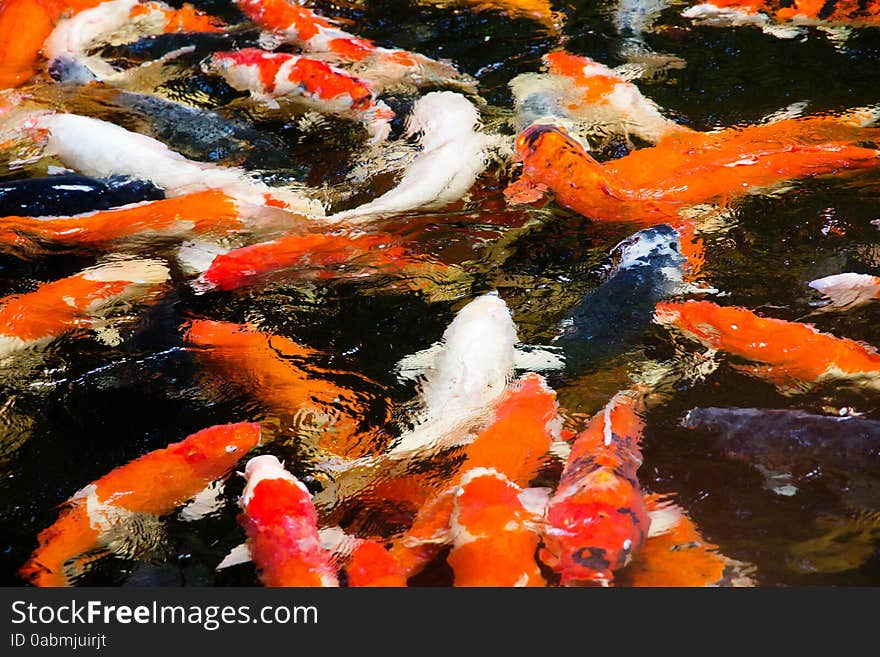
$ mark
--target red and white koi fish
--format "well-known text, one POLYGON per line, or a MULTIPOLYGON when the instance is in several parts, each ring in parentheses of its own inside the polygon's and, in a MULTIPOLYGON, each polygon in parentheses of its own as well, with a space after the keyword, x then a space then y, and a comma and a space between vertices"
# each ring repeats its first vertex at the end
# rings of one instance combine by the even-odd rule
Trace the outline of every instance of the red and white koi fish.
POLYGON ((309 277, 330 278, 353 276, 361 277, 366 273, 373 272, 401 275, 403 284, 418 290, 427 290, 440 278, 466 277, 458 268, 433 261, 425 256, 414 255, 388 236, 371 234, 353 235, 326 233, 308 233, 301 235, 293 235, 243 247, 216 255, 209 266, 192 285, 198 290, 205 291, 210 289, 234 290, 274 276, 291 276, 300 271, 309 277))
POLYGON ((333 562, 332 553, 322 548, 317 527, 318 518, 307 488, 283 467, 275 456, 263 455, 250 459, 245 468, 246 485, 240 501, 243 513, 238 517, 247 535, 246 545, 263 584, 272 587, 334 587, 339 585, 333 562))
POLYGON ((880 277, 866 274, 842 273, 814 280, 807 284, 817 290, 831 302, 822 308, 832 309, 851 308, 869 303, 880 298, 880 277))
POLYGON ((416 491, 422 495, 414 501, 423 503, 410 529, 394 543, 391 552, 409 577, 416 574, 442 550, 443 546, 452 543, 451 516, 463 473, 473 470, 490 468, 506 478, 513 485, 523 488, 529 484, 549 457, 550 445, 559 438, 561 426, 555 394, 538 374, 530 373, 518 380, 494 406, 488 426, 463 448, 464 461, 442 489, 431 495, 429 488, 422 486, 416 491))
POLYGON ((523 164, 522 177, 504 191, 510 201, 526 202, 539 198, 547 189, 552 190, 558 203, 597 221, 628 221, 651 225, 664 222, 680 225, 679 211, 701 203, 730 201, 747 193, 754 193, 792 179, 880 166, 880 150, 858 146, 859 141, 878 137, 879 130, 860 126, 865 113, 858 111, 838 117, 808 117, 707 133, 692 131, 664 138, 655 146, 634 151, 623 157, 600 164, 562 128, 536 123, 520 133, 516 141, 517 157, 523 164))
POLYGON ((88 175, 99 177, 117 174, 150 181, 165 190, 169 197, 218 189, 240 201, 253 205, 269 205, 312 217, 323 217, 323 209, 319 203, 287 188, 272 187, 250 177, 246 170, 189 160, 159 141, 105 121, 69 113, 41 113, 31 117, 26 127, 44 144, 44 154, 57 156, 67 167, 88 175))
POLYGON ((273 53, 254 48, 215 53, 201 65, 205 72, 219 75, 232 87, 241 91, 248 91, 257 100, 269 100, 276 104, 274 99, 282 97, 293 98, 311 109, 359 121, 364 124, 374 144, 384 141, 390 133, 390 123, 395 114, 384 102, 376 99, 376 94, 368 84, 347 72, 319 60, 285 53, 273 53))
POLYGON ((620 573, 620 584, 624 586, 643 587, 755 587, 753 576, 754 566, 730 558, 722 554, 717 546, 704 538, 695 524, 680 507, 655 495, 648 495, 646 501, 651 519, 651 529, 643 547, 633 558, 629 566, 620 573))
POLYGON ((685 336, 710 348, 758 363, 741 369, 753 374, 771 379, 778 384, 795 389, 814 386, 827 381, 849 381, 858 386, 880 389, 880 355, 874 348, 856 341, 820 332, 811 325, 769 318, 760 317, 750 310, 739 307, 722 307, 706 301, 689 301, 682 303, 658 302, 655 312, 655 322, 682 332, 685 336))
POLYGON ((374 220, 419 209, 439 209, 464 197, 487 165, 487 150, 494 139, 479 130, 479 114, 477 108, 461 94, 445 91, 428 93, 417 100, 407 121, 407 134, 420 134, 420 153, 406 169, 401 179, 395 187, 372 201, 353 209, 336 213, 328 217, 328 221, 343 222, 351 224, 374 220))
POLYGON ((195 9, 192 5, 185 3, 178 9, 157 1, 142 2, 138 0, 109 0, 60 21, 44 43, 43 56, 51 62, 65 60, 82 64, 99 80, 111 80, 118 72, 106 62, 97 57, 90 57, 89 52, 103 45, 135 41, 140 38, 159 34, 181 32, 219 32, 226 28, 222 21, 195 9))
POLYGON ((193 434, 181 441, 148 453, 127 464, 118 467, 79 491, 67 502, 57 521, 38 535, 39 546, 19 571, 21 577, 37 586, 65 586, 70 584, 70 578, 81 574, 85 565, 96 558, 86 554, 106 546, 115 531, 140 515, 158 517, 169 513, 204 489, 213 481, 227 474, 243 455, 260 442, 260 426, 254 423, 237 423, 210 427, 193 434))
POLYGON ((19 86, 36 74, 45 42, 62 16, 84 10, 99 4, 101 0, 0 0, 0 41, 3 45, 3 55, 0 59, 0 90, 19 86))
POLYGON ((316 351, 299 345, 287 338, 260 332, 251 326, 207 320, 192 320, 186 324, 183 338, 185 345, 195 353, 197 358, 217 371, 223 378, 243 388, 275 414, 295 414, 320 428, 317 446, 326 452, 341 456, 356 457, 377 452, 385 443, 376 444, 377 436, 360 431, 360 421, 368 415, 368 395, 355 393, 331 382, 328 378, 333 372, 308 363, 318 355, 316 351))
POLYGON ((541 538, 535 530, 541 517, 541 511, 529 510, 523 502, 523 490, 504 475, 492 468, 475 468, 465 473, 454 497, 454 506, 450 520, 452 547, 446 561, 453 570, 455 586, 470 587, 537 587, 547 585, 534 558, 541 538))
MULTIPOLYGON (((552 115, 586 124, 589 131, 604 134, 634 135, 653 144, 670 135, 691 132, 689 128, 680 125, 664 116, 656 104, 644 96, 635 84, 626 80, 613 70, 587 57, 574 55, 562 50, 545 54, 543 60, 548 70, 547 74, 525 73, 510 82, 520 112, 530 121, 558 118, 552 115), (551 117, 534 115, 536 106, 546 112, 547 103, 535 98, 535 94, 555 96, 551 117)), ((524 128, 525 119, 519 123, 524 128)))
POLYGON ((306 53, 348 63, 357 76, 368 81, 377 92, 388 85, 400 82, 407 82, 418 85, 462 81, 463 77, 450 62, 433 60, 420 54, 397 49, 389 49, 377 46, 371 41, 354 36, 342 30, 331 21, 316 14, 312 9, 284 0, 235 0, 236 5, 251 20, 264 30, 280 36, 284 41, 298 46, 306 53))
POLYGON ((257 227, 282 229, 296 226, 298 216, 277 210, 262 207, 250 208, 220 191, 210 190, 163 200, 130 204, 109 210, 92 212, 66 217, 0 217, 0 250, 8 249, 19 255, 45 244, 57 246, 104 246, 127 239, 149 240, 158 237, 182 238, 187 236, 212 234, 221 237, 236 233, 253 231, 257 227))
POLYGON ((633 389, 617 394, 574 440, 571 451, 555 492, 547 507, 545 518, 544 548, 540 552, 540 559, 560 575, 562 586, 585 584, 611 585, 616 571, 626 566, 645 541, 651 522, 636 472, 642 462, 640 443, 644 425, 642 417, 644 406, 642 394, 633 389))
POLYGON ((87 269, 75 275, 56 281, 42 284, 33 292, 13 295, 0 299, 0 357, 26 349, 44 345, 77 328, 98 326, 101 315, 110 311, 115 305, 136 302, 143 302, 159 292, 169 276, 169 269, 160 261, 141 259, 116 259, 87 269))
POLYGON ((794 38, 802 32, 798 29, 805 26, 816 26, 830 30, 875 26, 880 26, 880 7, 874 2, 859 0, 709 0, 690 7, 681 13, 683 17, 693 19, 696 23, 717 26, 729 26, 752 25, 759 26, 765 32, 781 38, 794 38))

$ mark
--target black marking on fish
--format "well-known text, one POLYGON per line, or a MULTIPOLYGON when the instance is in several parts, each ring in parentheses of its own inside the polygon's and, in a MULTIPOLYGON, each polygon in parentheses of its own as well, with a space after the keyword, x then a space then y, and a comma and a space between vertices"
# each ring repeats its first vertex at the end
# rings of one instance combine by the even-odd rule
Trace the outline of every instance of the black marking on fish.
POLYGON ((72 215, 110 209, 127 204, 165 199, 164 191, 150 182, 122 176, 112 176, 108 178, 93 178, 76 174, 61 174, 54 176, 16 180, 0 183, 0 217, 13 215, 34 217, 72 215))

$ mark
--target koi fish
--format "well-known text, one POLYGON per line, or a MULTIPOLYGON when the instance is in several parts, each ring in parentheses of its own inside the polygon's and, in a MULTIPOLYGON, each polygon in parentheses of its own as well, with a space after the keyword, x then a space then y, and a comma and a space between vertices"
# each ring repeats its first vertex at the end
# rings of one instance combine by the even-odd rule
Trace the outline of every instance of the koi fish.
POLYGON ((226 28, 222 21, 195 9, 192 5, 185 3, 178 9, 157 1, 143 2, 139 0, 110 0, 61 20, 44 42, 43 54, 50 62, 49 67, 69 66, 74 62, 85 67, 97 80, 111 81, 119 72, 99 57, 89 57, 89 52, 101 46, 118 40, 133 41, 146 36, 177 32, 218 32, 226 28))
POLYGON ((287 188, 272 187, 253 179, 242 169, 189 160, 157 140, 125 129, 109 122, 69 113, 45 113, 35 116, 29 129, 40 135, 46 135, 44 154, 57 156, 66 166, 90 176, 124 175, 150 181, 164 190, 169 198, 195 192, 218 189, 240 201, 253 205, 269 205, 312 217, 323 216, 323 209, 319 203, 287 188))
POLYGON ((48 243, 53 245, 86 246, 105 245, 126 238, 138 237, 150 239, 159 236, 180 238, 189 235, 215 234, 221 236, 245 230, 252 230, 259 224, 245 221, 247 215, 257 218, 270 214, 262 223, 274 222, 279 228, 293 226, 296 216, 281 212, 264 212, 265 208, 255 208, 249 211, 234 199, 215 189, 163 200, 132 204, 109 210, 64 217, 44 218, 22 217, 0 217, 0 250, 5 245, 11 246, 16 253, 34 243, 48 243))
POLYGON ((681 252, 679 232, 667 225, 659 225, 638 232, 615 247, 616 262, 608 278, 599 286, 588 293, 584 298, 559 324, 559 333, 553 340, 553 344, 561 347, 565 357, 566 369, 569 373, 582 373, 631 348, 650 325, 657 302, 672 295, 683 283, 683 271, 686 259, 681 252))
POLYGON ((199 292, 211 289, 226 290, 238 289, 273 275, 289 275, 292 270, 303 269, 322 277, 342 276, 347 273, 361 276, 366 269, 402 275, 408 284, 420 289, 423 285, 415 278, 421 272, 433 272, 429 279, 436 278, 438 271, 446 270, 453 274, 457 269, 430 262, 427 258, 412 255, 388 237, 379 235, 346 235, 311 233, 302 235, 293 235, 236 249, 215 256, 210 265, 193 284, 199 292), (344 271, 331 269, 344 266, 344 271))
POLYGON ((0 216, 16 215, 34 217, 59 215, 66 212, 76 214, 104 210, 129 204, 164 199, 165 193, 150 182, 122 176, 112 176, 108 178, 92 178, 72 173, 65 173, 38 178, 31 178, 0 182, 0 216))
POLYGON ((245 468, 246 486, 239 502, 244 512, 238 517, 247 535, 248 551, 257 568, 259 578, 264 585, 272 587, 290 587, 311 586, 334 587, 339 585, 332 561, 332 554, 321 547, 317 529, 317 515, 307 488, 283 467, 275 456, 263 455, 250 459, 245 468))
POLYGON ((407 82, 417 85, 432 84, 464 80, 462 76, 450 62, 433 60, 420 54, 397 49, 389 49, 377 46, 371 41, 354 36, 342 30, 331 21, 320 16, 310 9, 285 0, 235 0, 236 6, 251 20, 264 30, 280 37, 283 41, 297 46, 310 55, 320 55, 336 61, 348 63, 358 77, 368 81, 378 93, 388 85, 400 82, 407 82))
POLYGON ((559 204, 597 221, 628 221, 651 225, 663 222, 680 226, 679 211, 690 206, 710 202, 728 202, 747 193, 756 193, 787 180, 878 166, 880 151, 855 145, 858 140, 876 137, 876 129, 860 127, 851 115, 843 117, 813 117, 783 120, 741 129, 732 128, 710 133, 692 132, 662 139, 656 146, 637 150, 623 157, 599 165, 564 129, 552 125, 536 124, 521 132, 516 143, 518 158, 523 164, 522 177, 505 190, 508 201, 529 202, 537 199, 549 188, 559 204))
POLYGON ((64 14, 77 12, 97 5, 102 0, 1 0, 0 5, 0 43, 4 44, 4 51, 0 67, 0 89, 18 87, 37 73, 37 68, 45 41, 64 14))
POLYGON ((541 515, 528 510, 522 500, 523 490, 494 468, 476 468, 464 473, 454 499, 454 507, 450 518, 452 547, 446 561, 453 570, 455 586, 534 587, 547 585, 534 558, 541 538, 534 529, 541 515))
POLYGON ((547 507, 545 518, 544 546, 539 553, 541 561, 561 575, 562 586, 585 584, 611 585, 615 572, 627 565, 632 557, 642 546, 648 534, 651 522, 636 473, 642 461, 640 442, 642 434, 644 405, 641 393, 630 390, 617 394, 574 440, 556 490, 547 507))
POLYGON ((849 381, 855 385, 880 388, 880 356, 875 349, 856 341, 820 332, 811 325, 758 316, 748 309, 737 307, 721 307, 706 301, 689 301, 682 303, 659 302, 656 307, 654 320, 661 325, 677 329, 687 337, 707 347, 758 363, 744 368, 748 373, 772 379, 776 384, 789 385, 794 380, 797 384, 794 389, 816 386, 826 381, 849 381))
POLYGON ((513 18, 525 18, 533 20, 544 27, 551 34, 558 34, 564 25, 565 15, 552 9, 552 2, 548 0, 421 0, 421 3, 439 6, 453 6, 465 4, 473 5, 476 10, 495 10, 500 11, 513 18))
POLYGON ((550 445, 559 439, 561 426, 555 394, 538 374, 530 373, 518 380, 493 407, 491 421, 471 442, 462 448, 464 458, 461 465, 440 490, 431 495, 426 487, 421 486, 420 508, 410 528, 392 545, 391 552, 408 577, 417 573, 439 553, 442 548, 452 542, 451 521, 456 495, 465 472, 483 470, 490 468, 515 486, 523 488, 529 484, 549 457, 550 445))
POLYGON ((350 555, 344 568, 348 586, 353 587, 406 587, 407 581, 398 562, 382 544, 372 540, 357 539, 355 546, 350 555))
POLYGON ((849 309, 869 303, 880 298, 880 277, 865 274, 847 273, 842 273, 814 280, 807 284, 821 293, 830 302, 822 309, 849 309))
POLYGON ((281 336, 262 333, 249 326, 217 321, 191 320, 185 326, 183 340, 187 348, 195 352, 197 359, 216 369, 219 375, 248 391, 271 411, 282 414, 293 414, 301 420, 303 432, 313 424, 319 448, 335 455, 354 457, 377 452, 383 446, 374 444, 379 438, 361 431, 360 421, 369 414, 364 397, 330 382, 327 376, 335 373, 309 363, 318 353, 281 336))
POLYGON ((0 299, 0 357, 44 345, 77 328, 96 326, 100 323, 100 315, 107 313, 116 305, 134 302, 142 302, 158 292, 169 277, 169 269, 159 261, 143 259, 114 259, 87 269, 70 277, 42 284, 33 292, 13 295, 0 299))
POLYGON ((257 100, 273 99, 281 97, 295 98, 309 108, 358 121, 364 124, 373 144, 384 141, 390 133, 390 123, 395 114, 384 102, 380 101, 367 83, 341 69, 333 67, 322 61, 284 53, 273 53, 254 48, 230 52, 215 53, 201 66, 206 73, 219 75, 232 87, 241 91, 248 91, 257 100))
POLYGON ((238 423, 208 427, 164 448, 152 451, 114 470, 80 490, 69 499, 56 522, 39 534, 37 548, 19 571, 20 577, 37 586, 68 586, 72 578, 82 573, 85 566, 96 557, 86 554, 98 548, 107 548, 113 534, 140 516, 156 517, 168 514, 201 491, 212 482, 228 473, 243 455, 260 442, 260 426, 254 423, 238 423))
POLYGON ((620 585, 636 587, 745 587, 756 586, 753 577, 754 566, 730 558, 720 553, 719 547, 704 538, 695 524, 680 507, 668 501, 660 501, 657 496, 647 496, 646 501, 651 519, 651 528, 644 545, 627 568, 620 572, 620 585))
POLYGON ((799 26, 816 26, 827 29, 842 28, 854 28, 880 25, 880 8, 875 3, 858 0, 710 0, 690 7, 682 12, 681 16, 694 20, 697 25, 728 26, 755 25, 760 27, 765 32, 781 38, 792 38, 800 34, 799 26))
POLYGON ((486 151, 492 139, 478 130, 479 114, 475 106, 463 96, 453 92, 430 92, 417 100, 407 120, 407 135, 420 134, 420 153, 407 168, 398 184, 386 193, 365 204, 350 210, 339 212, 327 217, 328 221, 336 222, 359 223, 419 209, 439 209, 462 198, 486 167, 486 151))

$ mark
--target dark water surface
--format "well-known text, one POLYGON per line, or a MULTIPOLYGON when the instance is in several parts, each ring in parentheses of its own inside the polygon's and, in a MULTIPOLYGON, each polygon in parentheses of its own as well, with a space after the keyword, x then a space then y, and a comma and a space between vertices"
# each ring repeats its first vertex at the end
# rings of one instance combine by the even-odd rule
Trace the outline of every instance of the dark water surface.
MULTIPOLYGON (((522 343, 548 343, 559 320, 600 282, 612 246, 635 230, 627 226, 598 226, 558 205, 504 212, 501 192, 509 179, 490 167, 468 205, 458 204, 453 211, 387 221, 385 227, 443 262, 462 265, 474 275, 470 289, 440 286, 435 295, 414 292, 388 278, 337 281, 284 278, 237 292, 195 295, 182 271, 172 269, 174 288, 149 308, 134 310, 116 347, 103 343, 86 331, 73 333, 3 372, 0 385, 0 583, 19 586, 16 571, 36 546, 36 534, 57 519, 57 505, 111 469, 211 424, 255 419, 275 427, 275 439, 253 452, 276 454, 318 491, 328 479, 301 455, 296 418, 281 416, 242 389, 208 374, 182 345, 180 324, 192 317, 251 323, 322 352, 324 367, 354 373, 344 381, 377 399, 364 423, 394 431, 385 414, 415 396, 415 385, 398 381, 392 368, 400 358, 435 343, 458 309, 475 296, 495 288, 510 306, 522 343)), ((681 417, 693 407, 791 408, 820 413, 850 406, 868 418, 880 419, 880 400, 874 392, 826 387, 820 392, 785 397, 771 385, 739 373, 723 357, 720 367, 703 379, 680 384, 672 398, 648 412, 640 480, 646 491, 672 494, 703 532, 726 556, 754 564, 759 586, 880 584, 880 541, 875 533, 854 531, 833 536, 817 561, 794 548, 849 523, 863 527, 880 508, 880 485, 855 464, 849 477, 818 475, 801 480, 794 495, 776 493, 756 467, 727 457, 708 434, 680 427, 681 417)), ((795 102, 806 102, 806 115, 880 103, 880 29, 856 30, 842 48, 814 28, 795 39, 781 40, 753 28, 694 27, 679 17, 679 6, 665 11, 646 40, 655 51, 679 55, 688 65, 639 86, 677 121, 699 130, 752 123, 795 102)), ((857 180, 825 178, 796 183, 786 194, 737 201, 728 230, 707 238, 707 262, 701 278, 728 294, 717 302, 744 306, 774 317, 796 320, 810 314, 815 297, 807 281, 842 271, 880 274, 880 232, 870 221, 880 218, 880 179, 872 173, 857 180)), ((345 28, 375 41, 449 59, 478 80, 491 117, 513 106, 507 82, 519 73, 539 70, 541 56, 560 42, 536 22, 462 4, 439 7, 384 0, 357 3, 315 3, 317 8, 350 21, 345 28)), ((305 133, 295 123, 228 108, 241 95, 197 75, 179 81, 173 93, 201 108, 218 110, 263 134, 254 151, 236 155, 234 142, 213 151, 137 116, 137 111, 74 99, 71 106, 162 138, 191 157, 270 169, 313 184, 342 181, 358 143, 345 134, 352 126, 330 119, 305 133)), ((221 508, 190 523, 175 514, 165 520, 160 548, 139 559, 105 557, 78 584, 185 585, 248 585, 256 582, 252 566, 240 566, 215 574, 214 565, 243 538, 235 516, 243 479, 233 476, 225 487, 221 508)), ((660 327, 649 327, 637 349, 578 378, 550 376, 572 429, 585 414, 596 413, 627 379, 613 374, 640 360, 669 358, 677 349, 696 354, 695 345, 675 342, 660 327)), ((566 17, 564 47, 612 66, 620 64, 610 2, 555 5, 566 17)), ((0 255, 0 295, 16 293, 74 273, 96 262, 95 253, 74 253, 25 260, 0 255)), ((880 303, 837 314, 826 313, 809 317, 821 330, 879 345, 880 303)), ((194 4, 233 21, 240 15, 225 0, 205 0, 194 4)), ((419 583, 449 583, 442 563, 419 583)), ((389 105, 404 111, 414 98, 391 94, 389 105)), ((341 520, 356 527, 360 510, 352 509, 341 520)), ((22 171, 0 170, 3 181, 22 176, 22 171)), ((155 249, 156 257, 171 257, 174 251, 155 249)), ((392 138, 403 129, 397 120, 392 138)))

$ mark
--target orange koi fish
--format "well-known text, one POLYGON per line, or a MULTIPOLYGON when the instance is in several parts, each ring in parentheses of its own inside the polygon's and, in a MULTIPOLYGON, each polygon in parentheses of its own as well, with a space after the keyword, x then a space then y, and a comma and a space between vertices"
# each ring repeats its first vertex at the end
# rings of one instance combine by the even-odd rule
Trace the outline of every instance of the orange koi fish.
POLYGON ((880 151, 855 145, 859 140, 878 139, 880 130, 856 126, 850 118, 812 117, 786 120, 739 129, 732 128, 710 133, 690 132, 665 138, 653 147, 637 150, 624 157, 601 164, 591 157, 565 130, 552 125, 536 124, 521 132, 516 141, 517 157, 523 164, 522 177, 504 191, 509 200, 524 202, 537 199, 548 188, 553 191, 559 204, 599 221, 631 221, 649 225, 670 221, 675 225, 678 211, 689 206, 710 202, 724 203, 748 193, 767 188, 787 180, 878 166, 880 151))
POLYGON ((663 116, 656 104, 643 96, 638 88, 607 67, 587 57, 574 55, 561 50, 544 55, 543 60, 551 76, 564 79, 571 85, 568 108, 572 115, 586 119, 601 128, 613 127, 624 134, 633 134, 642 139, 654 143, 666 136, 694 131, 663 116))
POLYGON ((338 28, 333 22, 318 15, 310 9, 285 0, 235 0, 236 5, 251 20, 264 30, 280 35, 285 41, 298 46, 305 52, 329 57, 338 61, 353 64, 358 76, 369 81, 377 92, 389 83, 406 80, 417 85, 447 82, 451 80, 461 80, 462 76, 450 62, 433 60, 420 54, 397 49, 381 48, 368 40, 356 37, 338 28))
POLYGON ((753 566, 729 558, 719 552, 718 546, 706 540, 692 520, 676 505, 661 500, 655 494, 646 498, 651 518, 651 531, 643 547, 625 570, 621 572, 620 584, 635 587, 715 587, 722 586, 745 587, 756 585, 751 575, 754 570, 753 566))
MULTIPOLYGON (((251 228, 250 223, 244 221, 243 204, 219 191, 206 191, 163 200, 130 204, 109 210, 85 213, 68 217, 0 217, 0 249, 6 244, 19 254, 23 247, 41 243, 57 245, 104 245, 126 238, 140 236, 182 237, 212 233, 222 235, 251 228)), ((294 223, 294 216, 278 211, 272 215, 280 223, 287 218, 287 228, 294 223)))
POLYGON ((682 303, 657 303, 654 321, 662 325, 675 328, 689 338, 711 348, 762 364, 747 367, 746 372, 769 378, 779 384, 790 384, 793 379, 802 386, 810 387, 828 380, 848 380, 858 385, 880 388, 880 356, 874 348, 856 341, 820 332, 811 325, 757 316, 753 311, 739 307, 722 307, 706 301, 690 301, 682 303))
POLYGON ((142 2, 135 0, 109 0, 61 20, 46 39, 43 50, 43 56, 51 62, 70 60, 82 62, 99 79, 110 79, 116 72, 112 66, 96 57, 89 57, 87 53, 103 45, 118 42, 135 41, 140 38, 154 35, 184 32, 219 32, 225 29, 224 22, 196 9, 186 2, 178 9, 158 1, 142 2))
POLYGON ((535 21, 544 27, 552 34, 557 34, 563 27, 565 15, 552 9, 552 3, 548 0, 421 0, 424 4, 441 5, 439 6, 470 4, 478 10, 498 10, 514 18, 527 18, 535 21))
POLYGON ((823 28, 880 26, 880 6, 875 2, 864 0, 709 0, 690 7, 681 13, 683 17, 693 19, 699 24, 722 26, 758 25, 766 32, 782 38, 793 38, 799 34, 798 26, 818 26, 823 28))
POLYGON ((417 573, 445 546, 451 542, 450 524, 457 493, 464 473, 477 468, 490 468, 504 476, 514 485, 525 488, 535 476, 547 457, 552 442, 558 437, 559 425, 555 392, 548 388, 540 375, 531 373, 523 377, 507 391, 495 406, 491 423, 469 444, 463 448, 464 461, 443 490, 427 498, 410 528, 392 547, 391 552, 408 577, 417 573))
POLYGON ((533 529, 540 516, 527 509, 521 498, 524 491, 497 470, 490 468, 475 468, 464 474, 454 500, 454 508, 450 518, 452 546, 447 562, 453 570, 455 586, 531 587, 547 585, 534 558, 541 538, 533 529))
POLYGON ((333 372, 308 364, 318 353, 283 337, 262 333, 249 326, 217 321, 191 320, 186 326, 183 339, 188 348, 194 351, 198 359, 215 368, 221 376, 248 390, 274 413, 295 414, 319 425, 318 447, 331 453, 349 457, 364 456, 382 448, 373 443, 377 437, 360 433, 359 423, 368 413, 360 396, 327 380, 327 375, 333 372))
POLYGON ((39 546, 18 572, 21 577, 37 586, 65 586, 70 584, 70 578, 81 573, 84 565, 95 558, 82 555, 103 545, 111 532, 137 514, 161 516, 169 513, 228 472, 243 455, 260 442, 260 426, 254 423, 238 423, 209 427, 165 448, 153 451, 117 468, 79 491, 67 502, 57 521, 38 535, 39 546))
POLYGON ((19 86, 36 74, 44 42, 51 33, 55 25, 64 14, 77 12, 98 5, 101 0, 0 0, 0 44, 3 44, 3 55, 0 59, 0 90, 19 86))
POLYGON ((348 559, 344 569, 349 587, 406 587, 407 581, 398 562, 382 544, 373 540, 357 539, 356 545, 348 559))
POLYGON ((243 287, 271 274, 288 272, 293 269, 317 270, 318 276, 329 277, 344 275, 327 268, 343 265, 348 270, 362 272, 364 268, 393 273, 411 273, 430 265, 428 260, 411 255, 387 237, 368 234, 355 236, 312 233, 301 235, 294 235, 240 248, 216 256, 207 270, 201 274, 196 286, 205 289, 231 290, 243 287))
POLYGON ((642 461, 640 442, 644 425, 641 415, 645 410, 642 394, 632 389, 617 394, 574 440, 570 454, 545 514, 544 546, 539 555, 544 563, 560 574, 562 586, 595 583, 608 586, 613 580, 614 572, 624 567, 643 544, 650 528, 650 519, 636 473, 642 461))
POLYGON ((317 526, 318 518, 309 493, 305 486, 286 470, 273 455, 261 455, 248 460, 245 470, 246 485, 240 501, 243 512, 238 518, 247 535, 247 548, 257 568, 259 578, 264 585, 272 587, 336 587, 338 583, 331 553, 321 547, 317 526))
POLYGON ((116 259, 87 269, 75 275, 56 281, 42 284, 33 292, 13 295, 0 299, 0 356, 6 356, 18 351, 46 344, 72 330, 98 325, 99 315, 108 311, 117 304, 145 301, 160 290, 170 274, 168 268, 158 261, 141 259, 116 259))
POLYGON ((253 97, 260 99, 284 97, 294 97, 311 109, 359 121, 364 124, 374 144, 385 140, 390 133, 390 122, 396 115, 384 102, 378 100, 369 84, 341 69, 333 67, 322 61, 284 53, 273 53, 254 48, 250 48, 232 52, 214 53, 203 65, 204 72, 218 74, 234 89, 250 92, 253 97))
POLYGON ((823 307, 829 309, 851 308, 869 303, 880 298, 880 277, 866 274, 842 273, 814 280, 807 284, 817 290, 829 300, 829 304, 823 307))

